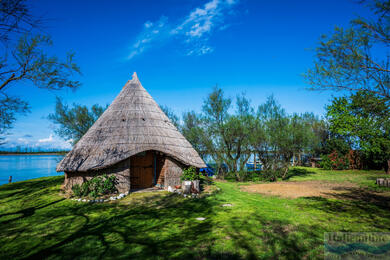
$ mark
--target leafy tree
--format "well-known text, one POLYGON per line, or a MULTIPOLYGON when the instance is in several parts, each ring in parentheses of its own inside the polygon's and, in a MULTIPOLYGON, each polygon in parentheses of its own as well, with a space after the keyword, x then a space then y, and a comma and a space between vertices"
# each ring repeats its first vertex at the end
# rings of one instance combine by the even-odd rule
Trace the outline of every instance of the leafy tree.
POLYGON ((210 155, 216 163, 219 170, 222 164, 227 161, 226 156, 225 145, 228 141, 225 139, 225 131, 224 126, 229 116, 229 112, 228 111, 231 105, 232 99, 224 97, 224 93, 222 89, 215 86, 212 91, 207 97, 204 102, 202 110, 203 110, 203 118, 205 127, 210 139, 209 143, 210 149, 210 155))
POLYGON ((286 177, 289 168, 294 157, 306 153, 311 153, 318 144, 319 139, 314 130, 314 126, 318 123, 318 119, 313 114, 309 113, 288 115, 275 100, 273 96, 270 96, 265 103, 259 106, 257 115, 256 126, 253 136, 253 147, 262 163, 264 171, 273 173, 273 181, 279 176, 283 178, 286 177))
POLYGON ((275 143, 276 132, 280 130, 278 121, 279 122, 282 118, 286 117, 286 113, 276 101, 273 96, 268 97, 266 102, 258 107, 257 117, 256 124, 256 129, 254 132, 253 147, 262 163, 262 167, 264 171, 274 171, 277 164, 277 157, 276 152, 278 148, 275 143))
POLYGON ((376 16, 374 21, 362 18, 358 18, 351 22, 351 27, 346 29, 336 27, 334 33, 329 36, 323 35, 320 40, 319 46, 316 50, 316 57, 314 61, 314 67, 308 70, 304 76, 313 90, 323 90, 350 91, 353 93, 360 91, 371 93, 388 101, 390 100, 390 75, 388 50, 390 43, 390 1, 379 0, 370 5, 376 16))
POLYGON ((73 104, 73 108, 70 108, 65 104, 62 103, 61 99, 57 97, 56 104, 55 113, 49 115, 48 118, 50 120, 57 126, 56 133, 65 140, 72 140, 73 144, 77 143, 80 139, 88 130, 101 115, 105 110, 108 106, 104 108, 97 104, 93 105, 90 110, 88 107, 77 104, 73 104))
POLYGON ((206 131, 206 126, 202 117, 193 111, 183 113, 183 123, 181 127, 181 131, 184 136, 192 145, 199 154, 205 161, 207 157, 214 153, 213 151, 214 149, 210 138, 206 131))
POLYGON ((68 53, 64 61, 55 56, 48 55, 46 49, 53 44, 49 36, 36 33, 36 29, 41 25, 43 20, 32 16, 24 0, 8 0, 0 2, 0 40, 4 46, 0 58, 0 102, 2 105, 0 116, 0 134, 4 135, 11 127, 16 118, 16 113, 25 113, 29 111, 27 102, 17 97, 13 97, 7 94, 8 89, 18 84, 25 83, 39 88, 43 88, 53 90, 59 90, 65 88, 75 89, 80 86, 80 82, 71 78, 76 74, 80 74, 80 70, 74 61, 74 53, 68 53))
POLYGON ((236 104, 237 110, 235 115, 229 116, 223 127, 224 152, 226 156, 226 162, 229 166, 229 169, 236 174, 236 179, 241 181, 243 177, 241 174, 243 171, 245 165, 252 153, 252 142, 254 126, 254 121, 253 110, 248 99, 243 95, 237 97, 236 104))
POLYGON ((355 146, 363 150, 366 154, 366 156, 371 158, 376 163, 384 164, 388 174, 390 174, 390 109, 386 103, 387 99, 379 97, 373 93, 361 91, 348 97, 335 98, 332 103, 327 108, 327 116, 330 123, 330 130, 335 133, 341 135, 350 136, 353 141, 355 146))

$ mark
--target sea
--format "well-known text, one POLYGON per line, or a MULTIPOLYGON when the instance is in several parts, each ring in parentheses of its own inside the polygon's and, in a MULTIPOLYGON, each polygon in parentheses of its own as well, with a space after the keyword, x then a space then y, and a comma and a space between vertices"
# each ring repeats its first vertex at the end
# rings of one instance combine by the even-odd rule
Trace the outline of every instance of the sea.
POLYGON ((0 155, 0 185, 8 183, 9 176, 12 176, 12 182, 27 180, 42 177, 63 175, 63 172, 56 172, 56 166, 60 160, 65 156, 63 155, 0 155))

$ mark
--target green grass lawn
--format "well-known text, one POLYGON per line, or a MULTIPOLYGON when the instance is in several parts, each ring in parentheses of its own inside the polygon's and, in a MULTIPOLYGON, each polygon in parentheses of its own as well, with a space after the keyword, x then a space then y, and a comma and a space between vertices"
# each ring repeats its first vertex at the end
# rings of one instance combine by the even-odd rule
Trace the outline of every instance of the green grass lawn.
POLYGON ((221 189, 212 195, 201 199, 188 199, 164 192, 131 194, 122 200, 108 203, 92 204, 82 203, 65 199, 59 192, 64 177, 42 178, 0 186, 0 259, 31 258, 62 258, 66 259, 83 258, 199 258, 203 259, 266 258, 296 259, 301 258, 323 258, 323 232, 340 231, 371 231, 390 232, 390 190, 386 188, 375 188, 375 178, 384 176, 382 172, 366 171, 331 171, 313 170, 309 168, 294 168, 288 181, 319 180, 341 182, 352 182, 360 185, 359 192, 353 191, 336 199, 313 197, 294 199, 287 199, 243 192, 239 189, 240 184, 232 182, 218 182, 214 185, 221 189), (232 203, 233 207, 221 207, 225 203, 232 203), (197 221, 196 217, 205 217, 205 221, 197 221))

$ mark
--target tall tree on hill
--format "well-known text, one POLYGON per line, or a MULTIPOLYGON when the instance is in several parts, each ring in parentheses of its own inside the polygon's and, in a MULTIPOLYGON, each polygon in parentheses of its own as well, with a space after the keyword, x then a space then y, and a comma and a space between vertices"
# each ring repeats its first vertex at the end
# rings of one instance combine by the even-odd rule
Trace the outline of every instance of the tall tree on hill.
POLYGON ((29 111, 28 103, 20 98, 9 94, 9 89, 23 83, 35 87, 53 90, 59 90, 65 88, 75 89, 80 86, 80 82, 72 79, 75 74, 80 74, 80 70, 74 61, 74 53, 68 53, 63 61, 56 56, 47 55, 46 49, 53 44, 48 35, 44 35, 36 28, 40 28, 45 20, 33 16, 29 10, 25 0, 8 0, 0 2, 0 41, 3 46, 0 59, 0 140, 4 140, 4 136, 11 127, 16 119, 16 113, 25 113, 29 111))

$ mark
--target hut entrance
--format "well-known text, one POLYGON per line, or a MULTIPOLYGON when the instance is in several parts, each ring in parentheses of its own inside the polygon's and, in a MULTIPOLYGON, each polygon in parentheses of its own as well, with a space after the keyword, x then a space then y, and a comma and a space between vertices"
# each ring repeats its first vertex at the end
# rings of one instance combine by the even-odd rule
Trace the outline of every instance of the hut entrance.
POLYGON ((133 156, 130 159, 130 189, 137 189, 148 188, 153 187, 154 183, 154 154, 151 150, 146 152, 143 152, 133 156))

